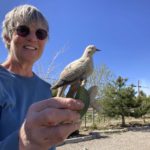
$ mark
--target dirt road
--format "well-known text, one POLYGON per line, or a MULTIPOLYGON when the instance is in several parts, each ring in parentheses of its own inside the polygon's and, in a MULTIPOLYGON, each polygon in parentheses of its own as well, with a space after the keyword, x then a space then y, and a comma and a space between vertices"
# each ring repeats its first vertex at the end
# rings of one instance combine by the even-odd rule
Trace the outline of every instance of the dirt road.
POLYGON ((150 129, 134 129, 134 130, 121 133, 106 134, 99 139, 91 140, 89 141, 76 143, 72 144, 68 144, 58 147, 57 146, 57 150, 150 150, 150 129))

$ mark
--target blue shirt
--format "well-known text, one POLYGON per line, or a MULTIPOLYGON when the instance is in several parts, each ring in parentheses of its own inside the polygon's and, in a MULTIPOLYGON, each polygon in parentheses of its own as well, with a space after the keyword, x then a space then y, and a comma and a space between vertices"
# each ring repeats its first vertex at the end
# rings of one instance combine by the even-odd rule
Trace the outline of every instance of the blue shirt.
MULTIPOLYGON (((1 66, 0 67, 0 150, 17 150, 19 149, 18 142, 18 132, 24 119, 28 109, 31 104, 51 97, 50 84, 46 82, 41 79, 35 74, 31 77, 24 77, 10 72, 1 66)), ((51 148, 50 150, 55 150, 55 148, 51 148)))

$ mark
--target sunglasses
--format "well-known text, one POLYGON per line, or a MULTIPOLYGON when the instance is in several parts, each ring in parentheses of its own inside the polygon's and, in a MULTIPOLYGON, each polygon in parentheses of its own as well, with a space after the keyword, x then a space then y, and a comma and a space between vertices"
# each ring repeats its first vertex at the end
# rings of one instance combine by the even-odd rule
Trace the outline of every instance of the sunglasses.
MULTIPOLYGON (((21 25, 17 27, 16 30, 17 34, 22 37, 25 37, 29 35, 30 33, 31 32, 29 27, 25 25, 21 25)), ((35 33, 36 36, 38 40, 45 40, 47 38, 48 34, 46 30, 42 29, 37 29, 35 33)))

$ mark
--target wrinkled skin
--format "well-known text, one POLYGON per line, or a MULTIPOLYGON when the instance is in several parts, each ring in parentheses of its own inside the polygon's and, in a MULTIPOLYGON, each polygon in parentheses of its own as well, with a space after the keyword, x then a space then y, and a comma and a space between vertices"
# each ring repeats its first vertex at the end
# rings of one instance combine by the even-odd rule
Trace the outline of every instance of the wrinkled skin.
POLYGON ((52 146, 52 145, 56 145, 62 142, 74 131, 79 129, 80 125, 81 124, 79 120, 80 116, 77 112, 79 110, 83 108, 83 104, 81 101, 72 99, 70 98, 61 98, 56 97, 54 98, 45 100, 34 104, 30 106, 30 107, 25 120, 20 130, 19 136, 20 142, 20 150, 34 150, 32 149, 40 150, 46 150, 52 146))

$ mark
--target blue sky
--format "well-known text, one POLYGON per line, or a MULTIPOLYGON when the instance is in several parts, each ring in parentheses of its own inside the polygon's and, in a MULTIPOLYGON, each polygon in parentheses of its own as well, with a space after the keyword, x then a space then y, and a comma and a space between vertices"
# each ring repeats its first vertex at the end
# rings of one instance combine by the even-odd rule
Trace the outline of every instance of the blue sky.
MULTIPOLYGON (((103 51, 94 55, 94 62, 96 66, 100 66, 102 64, 106 64, 109 69, 117 76, 121 75, 128 78, 130 83, 137 84, 138 80, 140 80, 141 85, 148 88, 142 88, 145 92, 150 94, 150 72, 148 69, 148 64, 150 64, 150 0, 12 0, 14 1, 6 0, 0 0, 0 24, 4 18, 5 14, 14 7, 21 4, 31 4, 39 8, 48 20, 50 27, 50 38, 45 48, 45 51, 42 57, 39 61, 35 66, 35 70, 41 66, 42 70, 46 71, 50 63, 53 59, 57 52, 63 50, 58 56, 54 63, 54 69, 51 75, 52 78, 57 78, 60 72, 67 64, 81 56, 84 49, 87 45, 92 44, 96 45, 100 49, 103 51)), ((0 44, 0 62, 4 61, 7 55, 7 51, 4 46, 4 45, 1 39, 0 44)))

